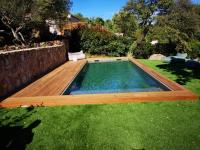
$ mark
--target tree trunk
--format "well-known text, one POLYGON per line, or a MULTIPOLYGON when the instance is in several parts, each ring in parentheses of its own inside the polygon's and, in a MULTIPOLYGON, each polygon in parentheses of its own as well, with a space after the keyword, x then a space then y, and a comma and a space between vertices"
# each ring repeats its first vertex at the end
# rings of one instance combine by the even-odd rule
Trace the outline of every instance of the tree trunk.
POLYGON ((24 39, 21 33, 18 35, 17 32, 13 28, 11 28, 12 33, 14 38, 15 38, 16 41, 19 42, 20 44, 25 45, 25 42, 24 39), (21 35, 19 36, 19 35, 21 35), (21 37, 20 36, 21 36, 21 37))
POLYGON ((23 42, 25 43, 25 40, 21 32, 19 32, 19 34, 23 42))
POLYGON ((23 27, 23 25, 20 26, 14 30, 14 29, 11 25, 10 20, 6 15, 2 15, 1 17, 1 21, 4 25, 10 29, 15 40, 19 43, 23 45, 25 45, 25 41, 23 36, 20 32, 20 31, 23 27))
POLYGON ((142 32, 141 36, 137 41, 137 45, 141 44, 144 40, 145 41, 146 36, 149 30, 148 28, 144 28, 142 32))

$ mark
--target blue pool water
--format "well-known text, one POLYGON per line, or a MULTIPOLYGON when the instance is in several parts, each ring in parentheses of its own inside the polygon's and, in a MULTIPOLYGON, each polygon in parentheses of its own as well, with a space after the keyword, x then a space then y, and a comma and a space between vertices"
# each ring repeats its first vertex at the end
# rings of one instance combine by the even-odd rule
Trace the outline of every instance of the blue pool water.
POLYGON ((82 70, 67 89, 64 93, 64 95, 90 94, 105 93, 116 93, 135 92, 139 92, 160 91, 168 91, 170 90, 158 81, 149 75, 137 66, 131 62, 129 61, 114 61, 112 62, 98 62, 90 63, 86 64, 82 70))

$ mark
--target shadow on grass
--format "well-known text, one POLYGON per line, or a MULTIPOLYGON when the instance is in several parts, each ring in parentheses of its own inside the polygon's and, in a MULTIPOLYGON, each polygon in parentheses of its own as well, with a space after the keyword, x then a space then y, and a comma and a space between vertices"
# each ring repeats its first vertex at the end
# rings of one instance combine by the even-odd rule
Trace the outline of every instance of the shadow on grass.
POLYGON ((29 124, 25 126, 24 127, 25 122, 25 118, 26 119, 32 115, 34 113, 33 108, 29 108, 21 114, 17 114, 20 112, 15 111, 11 114, 9 114, 9 110, 5 109, 0 110, 0 116, 1 114, 0 123, 1 121, 0 128, 0 149, 10 150, 12 149, 19 150, 23 150, 25 149, 27 144, 31 143, 33 138, 34 134, 32 131, 34 128, 38 126, 41 122, 40 120, 36 120, 29 124))
POLYGON ((176 75, 177 79, 175 81, 180 84, 183 85, 185 85, 193 79, 200 79, 200 70, 196 68, 189 68, 184 64, 186 63, 174 63, 172 64, 165 64, 155 66, 157 67, 164 70, 169 72, 175 75, 176 75))

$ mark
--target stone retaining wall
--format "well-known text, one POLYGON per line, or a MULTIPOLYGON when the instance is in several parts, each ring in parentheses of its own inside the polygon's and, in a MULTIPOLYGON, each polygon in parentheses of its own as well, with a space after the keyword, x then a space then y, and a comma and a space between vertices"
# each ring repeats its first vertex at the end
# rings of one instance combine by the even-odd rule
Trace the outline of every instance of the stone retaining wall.
POLYGON ((2 98, 12 93, 41 76, 59 66, 65 62, 66 62, 66 52, 64 44, 59 46, 53 46, 41 48, 37 48, 25 49, 16 51, 2 52, 0 54, 0 98, 2 98))

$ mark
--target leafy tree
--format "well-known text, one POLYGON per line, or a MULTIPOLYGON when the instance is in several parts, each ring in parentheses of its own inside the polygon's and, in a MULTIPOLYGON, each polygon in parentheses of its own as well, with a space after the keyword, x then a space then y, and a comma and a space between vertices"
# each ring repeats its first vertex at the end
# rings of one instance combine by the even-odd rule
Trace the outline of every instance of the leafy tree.
POLYGON ((30 13, 32 2, 31 0, 1 0, 0 5, 0 18, 2 23, 8 28, 9 28, 13 35, 16 41, 22 44, 25 43, 25 40, 21 32, 21 31, 31 19, 30 17, 30 13))
POLYGON ((158 39, 160 43, 166 43, 164 44, 175 46, 174 50, 178 51, 182 51, 189 52, 192 50, 190 42, 194 40, 198 40, 198 39, 200 32, 200 17, 198 13, 198 9, 192 4, 190 0, 176 0, 178 1, 174 1, 170 8, 170 10, 166 15, 158 16, 157 17, 157 21, 155 25, 152 29, 150 35, 149 33, 149 37, 154 37, 154 39, 158 39))
POLYGON ((194 12, 195 10, 196 14, 200 15, 200 4, 193 4, 194 12))
POLYGON ((142 43, 140 42, 144 41, 146 36, 149 31, 150 26, 155 23, 156 20, 155 19, 156 15, 161 15, 166 14, 169 10, 170 6, 172 2, 172 0, 129 0, 125 7, 124 6, 124 10, 129 12, 136 16, 136 18, 142 31, 141 34, 140 38, 137 41, 137 43, 142 43))
POLYGON ((95 17, 91 18, 90 18, 88 22, 89 24, 94 25, 99 25, 104 26, 105 23, 103 19, 101 17, 93 18, 95 17))
MULTIPOLYGON (((187 34, 186 34, 168 26, 153 26, 155 27, 151 28, 147 36, 147 38, 149 42, 155 39, 157 39, 159 42, 159 44, 166 45, 170 46, 170 52, 168 52, 168 54, 175 52, 175 51, 180 52, 184 52, 189 51, 191 50, 189 45, 188 44, 189 36, 188 38, 187 34)), ((167 52, 165 52, 166 53, 167 55, 167 52)))
POLYGON ((115 32, 123 33, 128 36, 131 37, 133 36, 133 34, 137 28, 136 18, 135 17, 132 13, 122 11, 117 14, 115 14, 112 20, 113 20, 113 24, 114 26, 115 32))
POLYGON ((82 21, 84 22, 88 22, 89 20, 89 18, 83 16, 83 14, 79 13, 73 15, 78 18, 82 21))
POLYGON ((31 12, 34 19, 40 22, 44 22, 47 19, 53 19, 61 21, 63 20, 64 22, 66 19, 66 17, 71 5, 71 1, 69 0, 37 0, 32 1, 34 2, 32 6, 32 10, 31 12))
POLYGON ((94 23, 100 25, 104 26, 104 22, 105 23, 103 19, 100 17, 98 17, 94 19, 94 23))
POLYGON ((166 15, 159 18, 158 19, 158 25, 162 26, 165 25, 166 25, 177 30, 186 34, 190 37, 193 38, 195 33, 200 31, 200 17, 195 11, 195 9, 192 4, 190 0, 176 0, 178 1, 174 1, 173 5, 172 5, 170 13, 169 13, 166 15))
MULTIPOLYGON (((198 4, 193 4, 193 8, 195 12, 198 16, 196 17, 200 18, 200 5, 198 4)), ((199 29, 199 30, 194 33, 194 37, 196 40, 200 41, 200 19, 198 19, 199 29)))
POLYGON ((114 28, 114 26, 112 20, 108 19, 109 20, 106 20, 104 25, 108 31, 113 32, 114 28))
POLYGON ((69 9, 71 4, 70 0, 18 0, 1 0, 0 3, 0 18, 2 23, 11 31, 14 38, 16 42, 21 44, 25 44, 26 42, 23 35, 22 36, 22 31, 29 26, 33 26, 34 29, 34 25, 37 24, 46 23, 44 22, 48 19, 63 20, 66 16, 67 12, 69 9))

